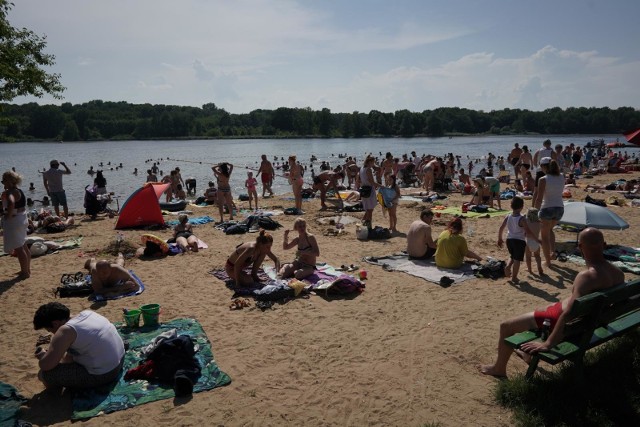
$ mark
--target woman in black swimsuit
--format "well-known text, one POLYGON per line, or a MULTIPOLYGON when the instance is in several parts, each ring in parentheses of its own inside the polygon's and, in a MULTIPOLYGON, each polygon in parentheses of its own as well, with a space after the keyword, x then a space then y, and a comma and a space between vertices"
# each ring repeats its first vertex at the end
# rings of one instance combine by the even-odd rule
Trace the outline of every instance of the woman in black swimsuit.
POLYGON ((280 271, 281 278, 287 278, 294 277, 300 281, 314 273, 317 258, 320 254, 319 248, 315 236, 306 232, 306 221, 302 218, 297 218, 294 222, 293 229, 298 232, 298 236, 289 243, 289 234, 290 230, 285 230, 283 245, 283 249, 286 250, 297 247, 296 256, 295 260, 291 263, 285 264, 280 271))
POLYGON ((197 237, 193 234, 193 230, 192 226, 188 221, 188 216, 185 214, 183 214, 178 217, 179 223, 174 228, 174 239, 176 240, 176 244, 182 249, 183 253, 189 252, 190 250, 194 252, 198 252, 198 241, 197 237))
POLYGON ((280 263, 277 257, 271 251, 273 240, 272 236, 261 229, 255 242, 240 243, 228 258, 225 265, 225 271, 237 286, 249 286, 261 282, 257 274, 258 270, 267 255, 274 261, 276 271, 280 271, 280 263), (242 271, 247 267, 252 266, 250 275, 242 271))

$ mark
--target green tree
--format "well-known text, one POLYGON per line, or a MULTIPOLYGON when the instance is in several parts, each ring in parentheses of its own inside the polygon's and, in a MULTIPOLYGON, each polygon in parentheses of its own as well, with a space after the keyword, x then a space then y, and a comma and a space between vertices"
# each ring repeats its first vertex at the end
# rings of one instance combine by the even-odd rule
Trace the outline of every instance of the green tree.
POLYGON ((5 0, 0 0, 0 57, 0 101, 10 101, 19 96, 30 95, 41 97, 47 92, 58 99, 62 98, 61 93, 66 89, 60 82, 60 75, 45 72, 42 67, 55 65, 55 56, 43 52, 46 45, 45 37, 38 36, 33 32, 24 28, 16 29, 8 22, 7 15, 13 4, 5 0))
POLYGON ((62 139, 66 141, 78 141, 80 138, 80 134, 77 125, 75 121, 71 119, 66 122, 62 135, 62 139))

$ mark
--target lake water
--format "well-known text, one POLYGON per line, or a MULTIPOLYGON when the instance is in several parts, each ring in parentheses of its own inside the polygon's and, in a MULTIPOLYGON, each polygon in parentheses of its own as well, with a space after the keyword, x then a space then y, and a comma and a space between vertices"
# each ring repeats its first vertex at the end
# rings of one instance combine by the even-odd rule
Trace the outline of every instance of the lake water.
MULTIPOLYGON (((146 181, 146 172, 155 160, 166 174, 176 166, 180 167, 183 178, 194 177, 197 181, 197 194, 201 195, 209 180, 213 179, 211 164, 226 161, 235 165, 231 181, 234 198, 245 191, 244 184, 247 168, 259 168, 260 154, 266 154, 275 165, 274 156, 285 158, 294 153, 303 164, 308 165, 311 155, 317 156, 316 169, 320 161, 327 160, 334 167, 343 161, 337 158, 339 153, 357 156, 359 164, 366 153, 385 153, 389 151, 398 157, 414 150, 419 154, 426 153, 441 155, 451 152, 462 157, 480 158, 490 153, 506 156, 517 141, 521 146, 528 145, 533 151, 542 146, 542 141, 549 137, 553 143, 583 145, 592 140, 591 136, 493 136, 438 138, 306 139, 196 140, 182 141, 120 141, 0 144, 0 170, 4 171, 14 167, 23 177, 22 188, 29 197, 37 201, 45 195, 40 171, 49 168, 49 161, 54 158, 66 162, 73 174, 64 176, 64 184, 71 211, 82 212, 84 188, 93 182, 93 178, 86 173, 91 165, 95 169, 103 169, 108 191, 115 192, 122 204, 131 193, 146 181), (35 184, 36 191, 27 192, 30 182, 35 184), (135 167, 140 173, 136 176, 132 174, 135 167), (114 168, 122 163, 122 169, 114 168), (105 163, 103 167, 97 166, 101 162, 105 163)), ((279 194, 291 192, 286 178, 276 177, 273 190, 279 194)), ((601 136, 607 141, 616 140, 617 135, 601 136)), ((310 182, 311 171, 307 170, 305 181, 310 182)))

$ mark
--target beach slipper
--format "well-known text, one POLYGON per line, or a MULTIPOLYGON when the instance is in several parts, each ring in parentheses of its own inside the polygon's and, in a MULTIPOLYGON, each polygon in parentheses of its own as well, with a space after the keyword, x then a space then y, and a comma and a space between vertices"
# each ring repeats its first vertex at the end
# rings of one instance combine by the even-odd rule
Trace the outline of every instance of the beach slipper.
POLYGON ((343 265, 339 266, 341 267, 336 268, 336 271, 345 271, 349 268, 347 266, 343 264, 343 265))
POLYGON ((455 280, 447 276, 443 276, 440 280, 440 284, 443 288, 447 288, 451 286, 455 281, 455 280))

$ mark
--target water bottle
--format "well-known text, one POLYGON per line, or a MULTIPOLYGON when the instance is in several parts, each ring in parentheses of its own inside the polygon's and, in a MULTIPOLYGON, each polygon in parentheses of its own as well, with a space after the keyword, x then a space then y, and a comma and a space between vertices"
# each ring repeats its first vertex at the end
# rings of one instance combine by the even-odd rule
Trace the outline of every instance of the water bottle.
POLYGON ((541 340, 545 342, 548 338, 550 333, 551 325, 551 320, 547 318, 543 320, 543 322, 541 334, 541 340))

